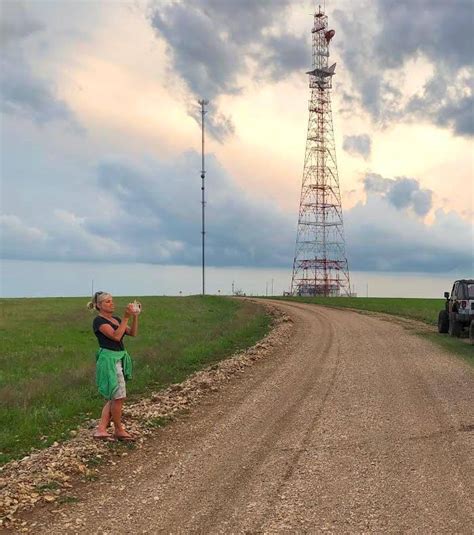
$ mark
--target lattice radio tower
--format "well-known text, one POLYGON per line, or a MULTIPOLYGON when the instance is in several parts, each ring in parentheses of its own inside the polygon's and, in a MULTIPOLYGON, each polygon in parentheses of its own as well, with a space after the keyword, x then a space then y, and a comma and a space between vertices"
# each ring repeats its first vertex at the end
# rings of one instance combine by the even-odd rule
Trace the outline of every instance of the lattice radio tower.
POLYGON ((341 201, 337 168, 330 95, 336 63, 329 66, 329 44, 336 31, 328 29, 328 18, 319 6, 319 11, 314 14, 314 24, 312 30, 312 70, 308 72, 311 95, 309 106, 309 117, 296 242, 291 289, 293 295, 331 296, 350 295, 350 281, 348 265, 345 253, 345 244, 341 201))

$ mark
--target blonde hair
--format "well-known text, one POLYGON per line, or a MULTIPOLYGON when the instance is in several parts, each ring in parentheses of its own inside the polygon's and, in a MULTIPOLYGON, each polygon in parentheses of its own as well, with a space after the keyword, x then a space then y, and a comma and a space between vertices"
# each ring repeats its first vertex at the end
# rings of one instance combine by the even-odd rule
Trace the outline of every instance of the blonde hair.
POLYGON ((100 310, 99 305, 101 302, 111 296, 112 295, 106 292, 105 292, 100 291, 95 293, 92 299, 92 300, 87 303, 87 308, 90 310, 94 310, 94 309, 98 311, 100 310))

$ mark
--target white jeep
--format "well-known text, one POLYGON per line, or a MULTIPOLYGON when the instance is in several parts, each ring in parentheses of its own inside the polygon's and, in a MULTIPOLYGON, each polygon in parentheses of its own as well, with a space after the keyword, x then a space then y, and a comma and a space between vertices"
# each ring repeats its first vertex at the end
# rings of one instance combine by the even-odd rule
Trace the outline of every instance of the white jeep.
POLYGON ((462 279, 454 282, 451 293, 445 291, 444 296, 446 299, 445 308, 439 312, 438 321, 438 333, 448 333, 452 336, 459 337, 465 327, 469 329, 469 337, 471 344, 474 344, 474 279, 462 279))

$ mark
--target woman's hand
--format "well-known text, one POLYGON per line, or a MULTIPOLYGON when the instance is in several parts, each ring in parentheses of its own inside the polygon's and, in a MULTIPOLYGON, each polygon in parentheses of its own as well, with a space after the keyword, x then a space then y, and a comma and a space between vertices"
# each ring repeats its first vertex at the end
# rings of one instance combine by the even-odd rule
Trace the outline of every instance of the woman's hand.
POLYGON ((127 318, 129 318, 134 315, 133 306, 131 303, 129 303, 126 308, 124 313, 124 317, 127 318))
POLYGON ((127 329, 126 333, 131 336, 136 336, 138 331, 138 315, 140 314, 141 310, 141 303, 135 300, 134 303, 129 304, 131 315, 132 313, 132 322, 131 327, 127 327, 127 329))
POLYGON ((135 300, 134 302, 129 304, 131 314, 135 317, 136 317, 140 314, 142 310, 141 303, 135 300))

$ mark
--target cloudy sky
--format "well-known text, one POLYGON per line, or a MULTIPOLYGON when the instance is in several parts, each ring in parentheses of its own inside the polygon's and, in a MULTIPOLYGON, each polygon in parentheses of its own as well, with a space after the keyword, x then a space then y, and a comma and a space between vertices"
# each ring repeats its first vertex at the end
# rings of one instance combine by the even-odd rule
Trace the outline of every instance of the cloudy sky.
MULTIPOLYGON (((15 269, 4 277, 3 295, 20 295, 26 272, 18 267, 35 261, 51 267, 67 264, 71 273, 85 265, 200 266, 200 136, 198 98, 209 98, 207 160, 207 263, 215 269, 279 269, 291 274, 308 115, 309 92, 306 73, 311 63, 310 29, 315 2, 282 0, 85 1, 1 0, 1 104, 2 258, 15 269)), ((336 144, 349 265, 353 272, 473 275, 473 53, 474 10, 472 0, 326 0, 330 25, 337 32, 331 44, 331 60, 338 62, 332 98, 336 144)))

